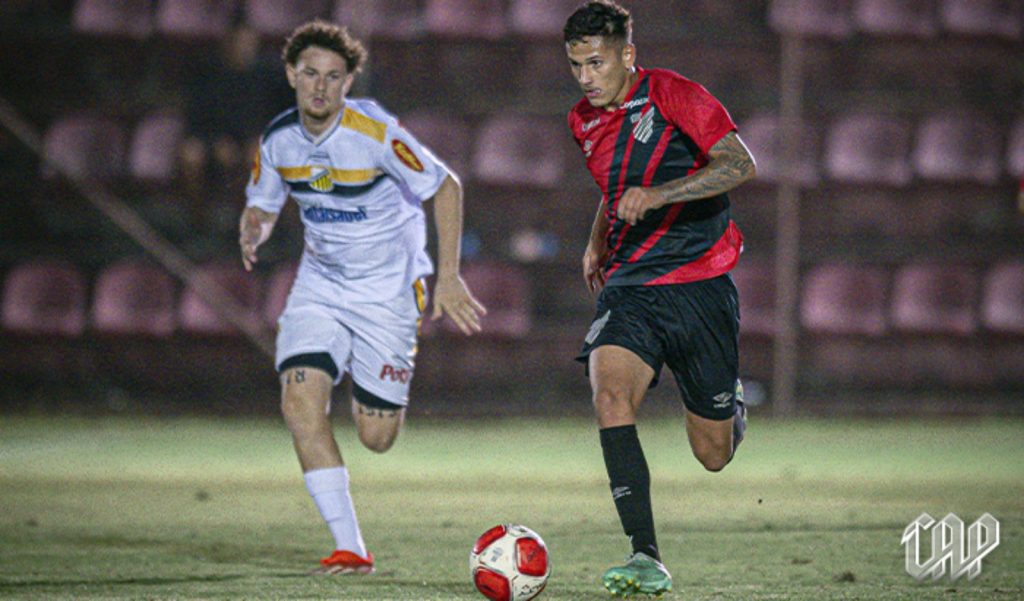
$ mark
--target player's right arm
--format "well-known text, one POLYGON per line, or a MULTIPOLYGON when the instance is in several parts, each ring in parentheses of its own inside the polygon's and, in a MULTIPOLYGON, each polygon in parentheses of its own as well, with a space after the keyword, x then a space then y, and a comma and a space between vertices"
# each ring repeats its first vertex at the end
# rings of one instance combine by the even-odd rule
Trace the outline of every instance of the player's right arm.
POLYGON ((582 264, 584 279, 590 292, 598 292, 606 283, 603 267, 607 261, 609 253, 607 242, 607 236, 610 225, 604 206, 605 202, 603 197, 598 206, 588 244, 583 256, 582 264))
POLYGON ((242 213, 239 226, 240 232, 239 244, 241 249, 242 260, 246 271, 252 271, 254 265, 257 261, 257 249, 269 238, 278 217, 278 213, 272 213, 254 206, 247 206, 242 213))
POLYGON ((250 178, 246 190, 246 206, 241 215, 239 226, 239 242, 243 265, 250 272, 257 261, 257 249, 270 237, 279 214, 288 196, 288 185, 275 168, 270 156, 268 140, 261 139, 260 147, 255 158, 250 178))

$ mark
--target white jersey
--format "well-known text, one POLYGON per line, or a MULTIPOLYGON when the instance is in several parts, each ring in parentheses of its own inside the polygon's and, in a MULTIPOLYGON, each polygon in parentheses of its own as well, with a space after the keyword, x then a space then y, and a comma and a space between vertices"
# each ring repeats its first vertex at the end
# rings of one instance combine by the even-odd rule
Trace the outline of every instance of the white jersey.
POLYGON ((426 250, 426 223, 421 203, 433 196, 450 172, 447 167, 398 124, 398 120, 370 99, 347 99, 336 124, 314 140, 301 124, 297 107, 276 117, 262 134, 259 151, 246 192, 248 206, 279 214, 289 195, 297 201, 305 231, 305 247, 300 278, 316 275, 327 279, 325 286, 343 302, 379 302, 393 299, 409 289, 417 279, 432 273, 432 264, 426 250))

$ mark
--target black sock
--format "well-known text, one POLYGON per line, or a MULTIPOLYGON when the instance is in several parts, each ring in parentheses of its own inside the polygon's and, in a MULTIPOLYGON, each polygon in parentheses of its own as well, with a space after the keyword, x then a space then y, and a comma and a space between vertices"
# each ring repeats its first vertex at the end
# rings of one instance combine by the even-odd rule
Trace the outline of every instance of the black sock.
POLYGON ((660 561, 656 540, 650 494, 650 478, 648 466, 634 425, 600 429, 600 438, 614 502, 625 533, 630 537, 633 552, 642 552, 660 561))

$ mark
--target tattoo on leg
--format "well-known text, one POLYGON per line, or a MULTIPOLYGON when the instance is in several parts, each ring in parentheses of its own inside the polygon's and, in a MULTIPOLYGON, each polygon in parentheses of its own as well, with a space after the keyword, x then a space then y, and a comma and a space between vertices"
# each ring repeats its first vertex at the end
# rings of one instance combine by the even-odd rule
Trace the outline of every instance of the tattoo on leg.
POLYGON ((361 404, 357 404, 357 410, 360 415, 364 415, 370 417, 374 417, 393 418, 397 416, 398 412, 397 410, 389 410, 367 407, 361 404))
POLYGON ((296 384, 297 383, 303 383, 305 379, 305 374, 304 370, 299 369, 301 370, 296 370, 295 375, 296 384))

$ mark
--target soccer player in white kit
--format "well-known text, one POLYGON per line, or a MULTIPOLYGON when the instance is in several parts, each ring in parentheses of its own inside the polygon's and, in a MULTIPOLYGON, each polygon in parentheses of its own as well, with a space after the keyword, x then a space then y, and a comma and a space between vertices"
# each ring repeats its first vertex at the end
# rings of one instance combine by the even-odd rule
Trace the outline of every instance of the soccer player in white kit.
POLYGON ((282 50, 289 84, 296 90, 297 106, 275 118, 264 131, 247 190, 247 202, 240 221, 240 244, 244 267, 250 271, 257 260, 257 248, 269 238, 279 213, 290 195, 298 204, 305 230, 305 248, 296 278, 280 321, 275 358, 282 388, 282 412, 292 437, 308 490, 335 539, 335 551, 321 561, 320 573, 370 573, 375 562, 362 539, 349 490, 348 474, 333 434, 329 414, 332 389, 348 371, 353 381, 352 413, 362 445, 381 453, 391 448, 403 422, 413 372, 419 321, 427 300, 424 279, 433 269, 426 247, 426 225, 422 202, 432 199, 439 246, 433 318, 447 315, 466 335, 480 330, 480 316, 485 313, 459 276, 463 189, 453 173, 372 100, 345 98, 366 55, 365 48, 342 27, 317 20, 295 29, 282 50))

